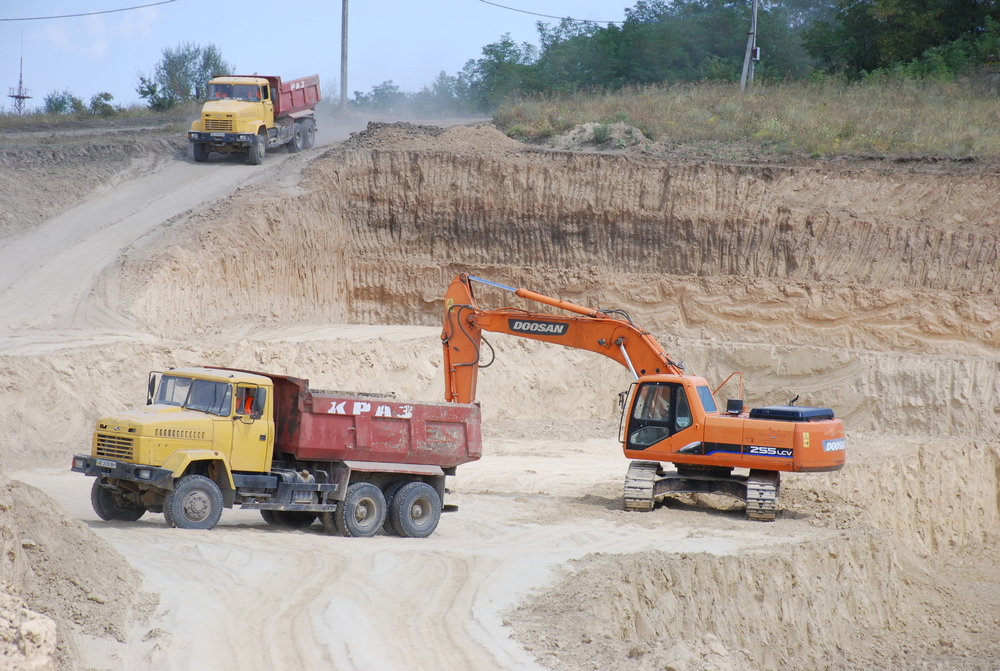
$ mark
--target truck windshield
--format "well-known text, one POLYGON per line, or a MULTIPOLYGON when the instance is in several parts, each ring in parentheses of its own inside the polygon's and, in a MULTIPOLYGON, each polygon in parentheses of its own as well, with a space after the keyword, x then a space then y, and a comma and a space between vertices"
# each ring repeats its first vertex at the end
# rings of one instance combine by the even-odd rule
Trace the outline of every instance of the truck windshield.
POLYGON ((258 102, 260 99, 260 89, 258 85, 252 84, 209 84, 208 99, 213 99, 215 100, 228 99, 258 102))
POLYGON ((176 376, 164 375, 161 380, 156 398, 156 403, 188 408, 222 416, 229 416, 231 412, 232 398, 232 387, 227 383, 176 376))

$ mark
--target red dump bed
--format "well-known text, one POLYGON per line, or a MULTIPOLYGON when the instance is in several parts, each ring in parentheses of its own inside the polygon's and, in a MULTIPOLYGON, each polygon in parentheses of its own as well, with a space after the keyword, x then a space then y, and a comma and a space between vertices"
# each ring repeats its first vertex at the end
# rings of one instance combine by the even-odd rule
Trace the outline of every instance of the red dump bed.
POLYGON ((342 461, 347 460, 432 465, 448 468, 479 459, 482 449, 480 407, 475 404, 409 402, 388 398, 310 391, 307 380, 283 376, 267 375, 275 384, 276 459, 283 453, 304 461, 342 461))
POLYGON ((320 84, 318 75, 282 82, 281 78, 276 76, 258 75, 268 80, 272 89, 275 93, 273 102, 275 118, 294 114, 314 108, 321 98, 320 84))

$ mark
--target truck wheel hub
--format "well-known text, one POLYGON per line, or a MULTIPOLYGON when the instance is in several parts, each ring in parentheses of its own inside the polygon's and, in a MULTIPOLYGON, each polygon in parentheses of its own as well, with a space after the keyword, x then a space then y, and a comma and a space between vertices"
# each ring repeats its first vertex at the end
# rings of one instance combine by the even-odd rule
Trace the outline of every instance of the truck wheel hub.
POLYGON ((184 516, 191 520, 198 521, 205 519, 208 515, 211 508, 211 502, 208 495, 204 492, 199 491, 190 493, 184 498, 183 505, 184 516))

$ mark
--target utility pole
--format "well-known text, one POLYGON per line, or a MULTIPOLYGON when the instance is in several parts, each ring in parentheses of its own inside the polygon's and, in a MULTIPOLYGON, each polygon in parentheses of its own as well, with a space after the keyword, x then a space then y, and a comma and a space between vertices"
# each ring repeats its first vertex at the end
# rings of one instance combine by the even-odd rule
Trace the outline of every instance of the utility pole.
POLYGON ((341 113, 346 114, 347 99, 348 55, 348 0, 342 0, 342 34, 341 57, 341 72, 340 101, 341 113))
POLYGON ((741 91, 744 91, 749 80, 750 88, 753 88, 754 68, 755 61, 759 60, 759 51, 756 46, 757 22, 758 0, 753 0, 751 22, 741 80, 741 91))

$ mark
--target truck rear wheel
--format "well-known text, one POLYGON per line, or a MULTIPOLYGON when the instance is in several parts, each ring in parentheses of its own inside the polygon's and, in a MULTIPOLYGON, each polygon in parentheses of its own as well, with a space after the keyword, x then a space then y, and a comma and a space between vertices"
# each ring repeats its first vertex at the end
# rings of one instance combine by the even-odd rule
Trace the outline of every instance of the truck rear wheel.
POLYGON ((210 152, 206 143, 196 143, 198 142, 192 144, 193 157, 196 162, 207 162, 210 152))
POLYGON ((266 154, 267 143, 268 141, 266 136, 262 134, 258 134, 253 144, 249 148, 248 162, 253 165, 260 165, 263 161, 266 154))
POLYGON ((372 483, 366 482, 357 482, 348 487, 345 498, 332 514, 324 513, 324 527, 329 531, 327 518, 332 517, 336 528, 343 536, 358 537, 367 537, 374 536, 381 528, 386 517, 386 506, 384 497, 380 489, 372 483))
POLYGON ((303 136, 304 140, 303 145, 303 149, 312 149, 315 144, 316 127, 315 123, 312 119, 308 119, 302 122, 303 130, 303 136))
POLYGON ((183 477, 176 481, 174 488, 165 499, 164 510, 167 520, 173 526, 184 529, 212 529, 221 517, 223 502, 221 491, 215 482, 204 476, 191 474, 183 477))
POLYGON ((124 521, 133 522, 141 518, 146 512, 145 508, 128 501, 120 494, 102 486, 99 478, 94 481, 91 492, 91 500, 93 509, 102 520, 109 521, 124 521))
POLYGON ((392 527, 397 534, 404 537, 423 538, 430 536, 434 531, 439 523, 441 511, 441 501, 437 491, 427 483, 421 482, 411 482, 402 487, 393 498, 391 507, 389 511, 389 520, 392 527))
POLYGON ((299 153, 304 147, 304 138, 303 123, 295 122, 292 138, 287 145, 288 153, 299 153))

